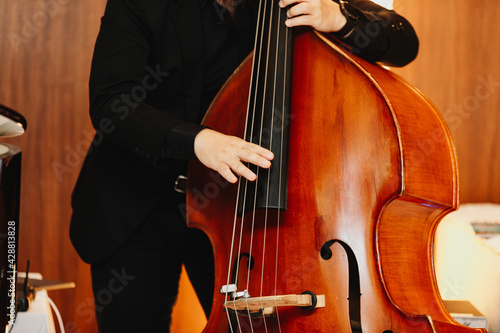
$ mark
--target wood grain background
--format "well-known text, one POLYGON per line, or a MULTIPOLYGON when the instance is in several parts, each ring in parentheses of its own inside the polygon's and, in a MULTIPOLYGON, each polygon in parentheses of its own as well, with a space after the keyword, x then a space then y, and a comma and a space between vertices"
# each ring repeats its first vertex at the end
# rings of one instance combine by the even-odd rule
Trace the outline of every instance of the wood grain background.
MULTIPOLYGON (((85 153, 93 134, 88 115, 87 86, 92 50, 106 0, 0 0, 0 103, 21 112, 28 119, 28 131, 21 137, 2 141, 18 145, 23 151, 22 189, 20 227, 19 269, 23 271, 29 258, 32 271, 41 272, 45 278, 76 282, 76 289, 50 292, 51 296, 58 305, 65 323, 66 332, 96 332, 89 272, 89 267, 79 260, 69 241, 70 195, 85 153)), ((420 38, 421 46, 418 59, 407 67, 395 70, 425 93, 441 111, 448 123, 455 141, 460 168, 461 202, 500 202, 500 133, 496 130, 500 124, 500 65, 498 58, 500 43, 497 33, 500 29, 500 1, 486 0, 479 3, 466 0, 395 0, 395 9, 406 16, 413 24, 420 38)), ((189 320, 178 319, 177 332, 192 332, 182 324, 193 319, 192 315, 189 320)), ((188 303, 184 307, 190 310, 194 305, 188 303)))
POLYGON ((400 70, 395 70, 426 94, 440 110, 448 124, 455 142, 460 170, 460 190, 461 202, 491 202, 500 203, 500 136, 498 129, 500 125, 500 63, 497 58, 500 53, 500 37, 497 33, 500 29, 498 17, 500 13, 500 1, 488 0, 477 3, 465 0, 415 1, 401 0, 395 2, 395 10, 401 12, 412 23, 420 38, 420 53, 415 62, 400 70))
POLYGON ((14 1, 0 0, 1 47, 0 52, 0 103, 13 108, 25 116, 28 122, 27 132, 22 137, 6 140, 21 147, 23 154, 20 224, 19 271, 25 271, 27 259, 31 260, 31 271, 41 273, 45 278, 76 282, 76 289, 50 292, 50 296, 58 306, 65 323, 66 332, 96 332, 89 274, 89 267, 79 260, 69 241, 70 195, 92 135, 88 112, 88 76, 92 51, 105 3, 101 0, 18 0, 14 1))

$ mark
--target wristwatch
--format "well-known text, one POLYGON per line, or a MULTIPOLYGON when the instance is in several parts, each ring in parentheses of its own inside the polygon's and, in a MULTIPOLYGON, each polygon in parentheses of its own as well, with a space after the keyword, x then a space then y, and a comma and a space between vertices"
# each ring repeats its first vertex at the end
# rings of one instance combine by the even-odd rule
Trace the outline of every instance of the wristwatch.
POLYGON ((348 9, 351 5, 349 4, 347 0, 339 0, 339 4, 342 15, 343 14, 347 21, 343 28, 342 28, 338 31, 334 33, 336 36, 343 38, 347 37, 354 29, 356 26, 358 22, 359 17, 351 13, 348 9))

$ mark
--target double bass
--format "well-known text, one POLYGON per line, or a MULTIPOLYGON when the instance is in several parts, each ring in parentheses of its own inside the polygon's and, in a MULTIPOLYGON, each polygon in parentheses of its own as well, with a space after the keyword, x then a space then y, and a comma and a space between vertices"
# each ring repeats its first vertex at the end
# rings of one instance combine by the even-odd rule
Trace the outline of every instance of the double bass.
POLYGON ((388 70, 350 54, 330 36, 308 29, 290 29, 284 26, 285 10, 278 8, 276 0, 261 3, 254 51, 239 67, 217 95, 203 121, 205 125, 226 134, 238 136, 272 150, 275 156, 270 169, 253 168, 258 177, 254 183, 242 179, 236 184, 230 184, 195 160, 190 163, 187 184, 187 224, 204 231, 212 242, 215 261, 215 292, 211 314, 204 332, 347 332, 388 333, 440 332, 467 333, 486 331, 462 326, 453 320, 440 298, 434 271, 433 244, 436 228, 442 217, 458 207, 458 170, 450 133, 438 111, 421 92, 388 70))

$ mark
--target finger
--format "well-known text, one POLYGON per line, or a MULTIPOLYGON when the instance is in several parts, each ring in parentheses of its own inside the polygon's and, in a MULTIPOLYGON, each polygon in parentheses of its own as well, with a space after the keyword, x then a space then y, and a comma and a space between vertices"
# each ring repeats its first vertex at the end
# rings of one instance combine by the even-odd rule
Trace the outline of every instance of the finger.
POLYGON ((238 179, 231 170, 231 168, 230 167, 226 165, 219 170, 218 171, 220 175, 230 183, 234 184, 235 183, 239 180, 238 179))
POLYGON ((309 4, 304 2, 302 2, 290 8, 287 12, 288 19, 289 18, 291 18, 302 15, 309 14, 311 13, 311 9, 309 4))
POLYGON ((256 154, 269 161, 273 159, 274 158, 274 154, 269 150, 265 148, 255 144, 249 143, 246 142, 245 146, 243 148, 248 150, 256 154))
POLYGON ((269 168, 271 165, 270 159, 271 161, 274 157, 274 154, 270 151, 266 149, 256 145, 252 144, 248 144, 241 149, 236 150, 234 153, 236 157, 240 160, 244 162, 248 162, 260 167, 265 168, 269 168))
POLYGON ((280 0, 279 2, 279 6, 283 8, 289 6, 294 6, 292 5, 305 1, 303 0, 280 0))
POLYGON ((286 20, 285 23, 287 27, 306 26, 312 26, 312 20, 311 15, 300 15, 302 16, 297 16, 286 20))
POLYGON ((254 173, 242 163, 239 161, 235 159, 236 160, 231 161, 229 165, 229 166, 236 174, 249 180, 250 181, 255 181, 257 177, 258 176, 254 173))
POLYGON ((262 168, 268 168, 271 166, 271 162, 267 159, 261 156, 250 151, 241 151, 236 157, 241 161, 250 163, 262 168))

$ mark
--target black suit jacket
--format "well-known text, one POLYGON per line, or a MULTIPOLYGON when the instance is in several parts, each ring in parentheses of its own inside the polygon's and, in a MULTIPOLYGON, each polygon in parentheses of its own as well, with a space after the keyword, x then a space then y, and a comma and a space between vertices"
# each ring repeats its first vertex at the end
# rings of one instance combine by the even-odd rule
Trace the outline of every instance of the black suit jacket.
MULTIPOLYGON (((203 35, 200 0, 108 0, 94 52, 90 80, 90 113, 96 134, 83 165, 72 196, 73 212, 70 229, 70 237, 77 252, 85 262, 96 263, 104 259, 131 236, 157 202, 166 196, 174 197, 180 195, 172 190, 176 175, 185 172, 187 160, 195 157, 193 145, 194 137, 203 127, 198 123, 204 112, 201 108, 204 66, 203 35)), ((353 0, 350 9, 359 19, 354 25, 361 32, 372 22, 380 22, 381 33, 370 41, 370 45, 355 49, 368 59, 398 65, 409 62, 416 56, 418 41, 410 24, 401 17, 365 0, 353 0), (394 30, 394 24, 402 27, 394 30)), ((360 46, 358 36, 349 26, 349 31, 341 31, 340 37, 355 46, 360 46)))

